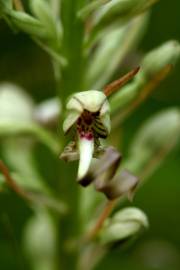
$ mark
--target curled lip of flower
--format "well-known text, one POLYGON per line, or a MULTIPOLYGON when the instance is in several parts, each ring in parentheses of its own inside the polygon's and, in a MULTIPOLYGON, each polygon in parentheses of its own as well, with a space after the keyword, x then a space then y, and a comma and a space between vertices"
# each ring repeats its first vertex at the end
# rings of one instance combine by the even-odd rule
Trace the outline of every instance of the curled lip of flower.
POLYGON ((84 177, 88 170, 93 156, 100 144, 99 138, 106 138, 110 132, 110 110, 106 95, 102 92, 94 90, 90 90, 88 91, 80 92, 73 95, 69 100, 66 107, 67 109, 67 116, 64 122, 63 127, 65 134, 69 133, 71 130, 75 131, 74 134, 75 138, 74 139, 76 143, 80 161, 79 162, 78 177, 78 181, 81 182, 81 179, 84 177))

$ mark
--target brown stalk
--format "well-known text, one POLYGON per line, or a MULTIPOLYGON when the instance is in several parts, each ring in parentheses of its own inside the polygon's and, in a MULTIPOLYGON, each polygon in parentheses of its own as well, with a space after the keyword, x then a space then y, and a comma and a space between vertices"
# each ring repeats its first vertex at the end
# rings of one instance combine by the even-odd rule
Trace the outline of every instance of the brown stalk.
POLYGON ((24 8, 23 4, 22 4, 21 0, 13 0, 14 6, 17 11, 25 11, 24 8))
POLYGON ((102 227, 104 223, 104 222, 106 219, 111 213, 115 205, 116 205, 117 199, 115 200, 109 200, 106 204, 101 214, 98 218, 98 220, 97 220, 95 225, 90 231, 87 235, 85 240, 88 241, 94 238, 98 233, 102 227))
POLYGON ((137 67, 135 68, 126 74, 122 77, 116 80, 105 86, 103 90, 106 96, 110 96, 112 94, 116 91, 121 89, 122 87, 123 86, 137 74, 140 69, 140 67, 137 67))
POLYGON ((50 198, 52 197, 47 197, 46 195, 37 193, 29 192, 25 190, 17 184, 15 180, 11 177, 9 170, 2 160, 0 160, 0 170, 4 176, 8 187, 21 197, 27 201, 33 203, 40 204, 38 205, 46 206, 52 209, 57 211, 62 214, 64 214, 68 211, 67 210, 66 206, 62 203, 53 199, 50 198))
POLYGON ((32 201, 31 195, 27 193, 20 187, 19 187, 11 176, 7 167, 3 162, 4 161, 0 160, 0 170, 4 176, 7 184, 9 187, 10 188, 16 193, 27 200, 32 201))
POLYGON ((148 82, 140 92, 140 94, 131 104, 128 108, 118 115, 114 117, 113 122, 113 127, 116 127, 117 123, 119 126, 119 123, 123 120, 134 110, 145 100, 160 83, 162 81, 166 78, 172 69, 174 67, 170 64, 168 64, 159 72, 148 82))

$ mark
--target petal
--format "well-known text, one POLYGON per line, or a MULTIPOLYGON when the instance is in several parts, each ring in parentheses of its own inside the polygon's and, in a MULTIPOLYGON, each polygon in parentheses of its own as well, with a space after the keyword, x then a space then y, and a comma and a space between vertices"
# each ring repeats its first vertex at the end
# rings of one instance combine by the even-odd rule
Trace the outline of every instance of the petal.
POLYGON ((100 111, 102 106, 106 99, 107 98, 103 92, 95 90, 88 90, 90 91, 86 91, 80 92, 75 94, 74 97, 75 98, 82 104, 84 109, 88 110, 90 112, 96 112, 100 111))
POLYGON ((63 124, 63 129, 64 133, 67 133, 69 130, 75 123, 80 116, 82 114, 78 111, 72 110, 71 112, 70 110, 63 124))

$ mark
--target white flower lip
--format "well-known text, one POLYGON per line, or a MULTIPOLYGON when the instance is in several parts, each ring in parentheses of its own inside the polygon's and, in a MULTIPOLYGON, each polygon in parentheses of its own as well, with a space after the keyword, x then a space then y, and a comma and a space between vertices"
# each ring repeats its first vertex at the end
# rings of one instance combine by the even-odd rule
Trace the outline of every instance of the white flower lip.
MULTIPOLYGON (((79 140, 79 150, 80 158, 79 162, 78 175, 77 177, 79 182, 81 183, 81 179, 83 179, 87 173, 89 169, 91 162, 94 150, 94 141, 93 139, 89 140, 85 138, 83 138, 79 140)), ((82 183, 82 185, 86 185, 86 183, 82 183)))

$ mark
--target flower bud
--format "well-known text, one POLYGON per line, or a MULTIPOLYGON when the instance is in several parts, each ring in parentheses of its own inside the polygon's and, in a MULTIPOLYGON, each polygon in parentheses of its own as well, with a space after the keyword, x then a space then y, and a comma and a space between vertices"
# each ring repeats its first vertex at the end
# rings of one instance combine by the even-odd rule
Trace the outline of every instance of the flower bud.
POLYGON ((22 121, 32 121, 33 119, 33 111, 34 105, 32 99, 27 95, 25 91, 19 87, 15 85, 8 83, 4 83, 0 84, 0 120, 3 121, 7 120, 22 121))
POLYGON ((23 11, 18 11, 13 9, 12 6, 12 1, 6 0, 0 0, 0 15, 4 17, 6 21, 10 24, 11 27, 25 32, 37 38, 45 39, 47 40, 50 36, 48 35, 52 35, 52 28, 50 33, 44 26, 43 22, 42 22, 38 19, 35 18, 27 13, 23 11))
POLYGON ((56 27, 58 26, 58 22, 56 22, 55 18, 52 11, 50 4, 46 1, 42 0, 30 0, 31 9, 33 13, 40 21, 44 26, 47 31, 54 41, 58 43, 57 44, 53 44, 58 46, 59 39, 61 34, 60 28, 56 27))
POLYGON ((114 214, 111 218, 107 219, 100 233, 99 238, 101 243, 106 245, 109 244, 111 245, 118 242, 122 240, 129 239, 129 238, 134 236, 138 233, 144 229, 148 228, 148 221, 146 216, 140 209, 133 207, 129 207, 121 210, 114 214))
POLYGON ((153 4, 158 1, 156 0, 151 0, 147 2, 146 0, 112 0, 114 1, 110 1, 97 10, 97 11, 94 15, 92 23, 96 30, 99 29, 106 27, 114 23, 120 22, 123 23, 137 15, 138 15, 143 12, 153 4))
MULTIPOLYGON (((113 95, 110 100, 111 110, 111 114, 121 109, 122 111, 122 116, 126 108, 128 109, 129 106, 142 95, 147 95, 141 92, 154 78, 168 66, 175 64, 179 60, 180 56, 180 44, 176 41, 168 41, 163 45, 151 51, 145 56, 140 65, 141 68, 137 75, 132 82, 124 86, 120 91, 113 95)), ((157 83, 159 83, 158 76, 156 79, 157 83)), ((153 89, 155 87, 152 87, 152 91, 153 89)), ((156 81, 154 84, 156 85, 156 81)))
POLYGON ((52 98, 47 100, 41 102, 41 103, 37 105, 34 111, 34 117, 36 120, 44 125, 55 124, 59 118, 60 114, 61 114, 62 106, 60 101, 56 98, 52 98))
POLYGON ((180 139, 180 112, 178 108, 173 108, 161 112, 150 118, 142 127, 137 133, 134 139, 130 148, 129 157, 125 163, 125 166, 129 169, 134 173, 141 174, 142 172, 152 160, 156 161, 151 169, 152 171, 158 165, 169 152, 177 143, 180 139))
POLYGON ((18 11, 10 11, 7 13, 7 17, 8 19, 15 28, 31 35, 39 38, 46 39, 48 38, 48 35, 46 30, 41 22, 37 19, 29 15, 24 12, 18 11))
POLYGON ((4 83, 0 85, 0 135, 7 135, 30 134, 38 138, 42 142, 46 144, 51 150, 57 154, 59 150, 59 142, 53 134, 44 129, 35 122, 33 117, 34 105, 32 99, 20 88, 14 85, 8 83, 4 83))
POLYGON ((109 82, 115 72, 121 64, 125 57, 134 46, 136 46, 141 39, 147 24, 150 15, 146 13, 134 19, 122 27, 115 29, 109 30, 106 34, 102 36, 100 41, 94 50, 89 64, 87 68, 86 78, 86 82, 87 88, 92 87, 96 89, 100 89, 109 82))
POLYGON ((39 211, 41 212, 37 212, 34 216, 29 219, 24 232, 24 245, 25 251, 30 259, 30 263, 33 269, 56 269, 56 265, 57 235, 56 228, 54 223, 50 216, 44 211, 39 211))
POLYGON ((175 64, 180 57, 180 46, 179 42, 173 40, 165 43, 157 48, 156 48, 147 54, 143 60, 141 66, 144 73, 146 77, 152 77, 166 66, 166 65, 171 64, 175 64))
POLYGON ((82 19, 85 19, 89 17, 87 16, 89 16, 95 11, 97 11, 95 10, 108 2, 112 1, 110 0, 96 0, 94 1, 89 3, 85 5, 86 6, 81 9, 80 10, 78 13, 78 17, 82 19))

